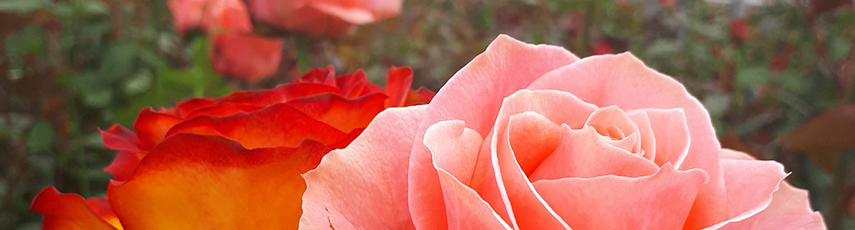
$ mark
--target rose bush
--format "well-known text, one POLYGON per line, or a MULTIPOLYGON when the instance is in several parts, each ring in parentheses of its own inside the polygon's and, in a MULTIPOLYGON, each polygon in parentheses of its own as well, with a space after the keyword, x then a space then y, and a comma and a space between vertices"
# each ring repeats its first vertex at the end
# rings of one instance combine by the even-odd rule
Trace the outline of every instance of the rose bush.
POLYGON ((806 191, 792 187, 784 181, 786 174, 779 163, 754 159, 747 154, 720 148, 707 111, 680 83, 647 67, 631 54, 592 56, 581 60, 561 47, 529 45, 501 35, 488 48, 451 78, 429 105, 385 110, 347 148, 333 151, 325 156, 317 168, 304 174, 308 187, 304 195, 301 228, 312 229, 446 229, 818 229, 824 228, 822 217, 810 208, 806 191))
POLYGON ((315 167, 329 150, 345 146, 362 132, 375 115, 385 108, 427 103, 434 94, 427 89, 411 90, 412 72, 408 67, 392 68, 387 75, 387 87, 383 88, 368 82, 362 71, 335 77, 332 67, 311 71, 293 82, 269 90, 239 91, 216 99, 198 98, 183 101, 173 108, 143 109, 134 124, 135 133, 117 124, 101 133, 106 147, 119 152, 112 164, 105 169, 115 176, 108 189, 107 198, 91 198, 87 201, 77 194, 62 194, 53 187, 46 188, 34 200, 31 209, 44 214, 44 229, 268 229, 297 228, 301 210, 301 197, 306 186, 301 174, 315 167))

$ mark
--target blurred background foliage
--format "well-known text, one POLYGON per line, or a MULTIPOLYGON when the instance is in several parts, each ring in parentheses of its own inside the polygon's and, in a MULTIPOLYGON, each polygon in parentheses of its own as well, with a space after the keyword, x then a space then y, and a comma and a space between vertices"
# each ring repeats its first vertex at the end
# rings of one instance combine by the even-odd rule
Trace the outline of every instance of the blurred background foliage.
POLYGON ((118 123, 130 128, 140 108, 170 106, 183 98, 220 96, 237 89, 267 88, 289 80, 310 68, 331 65, 341 73, 363 69, 373 81, 381 84, 390 65, 413 67, 415 84, 437 90, 453 74, 487 46, 501 32, 530 43, 545 43, 563 46, 579 56, 630 51, 654 69, 678 79, 708 108, 723 146, 747 152, 759 158, 777 160, 785 165, 791 184, 810 190, 813 207, 823 213, 830 229, 855 229, 847 204, 855 191, 855 97, 852 92, 855 63, 855 13, 852 0, 797 0, 781 1, 749 0, 625 0, 607 1, 585 0, 407 0, 399 17, 360 27, 343 37, 328 39, 314 39, 262 27, 255 32, 265 36, 286 35, 280 70, 270 79, 256 83, 243 83, 218 76, 210 66, 209 36, 203 33, 176 33, 165 0, 1 0, 0 5, 0 187, 0 229, 33 229, 39 227, 39 215, 27 210, 34 195, 50 184, 64 192, 79 193, 86 197, 103 195, 110 176, 102 170, 116 154, 104 148, 97 130, 118 123))

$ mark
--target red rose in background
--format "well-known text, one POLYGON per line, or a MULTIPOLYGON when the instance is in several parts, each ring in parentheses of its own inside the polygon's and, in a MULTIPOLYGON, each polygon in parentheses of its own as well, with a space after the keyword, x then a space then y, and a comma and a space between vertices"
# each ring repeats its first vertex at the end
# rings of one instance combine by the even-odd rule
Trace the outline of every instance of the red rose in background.
POLYGON ((338 36, 347 32, 356 25, 363 25, 398 15, 401 9, 402 0, 248 0, 250 11, 255 19, 265 22, 273 26, 314 36, 338 36))
POLYGON ((281 50, 284 42, 282 39, 270 39, 262 37, 232 33, 219 34, 214 36, 212 46, 212 65, 215 71, 223 75, 230 76, 248 82, 255 82, 263 80, 275 74, 278 69, 282 54, 281 50))
POLYGON ((301 198, 306 186, 301 174, 317 166, 322 156, 332 149, 344 147, 360 134, 372 119, 384 108, 428 103, 434 93, 425 89, 411 90, 412 72, 408 67, 392 68, 387 76, 387 87, 383 88, 368 82, 362 71, 336 77, 330 67, 311 71, 293 82, 269 90, 239 91, 217 99, 197 98, 184 101, 173 108, 143 109, 134 124, 134 132, 118 125, 101 132, 106 148, 120 151, 112 164, 104 170, 115 176, 108 189, 108 198, 92 198, 85 200, 76 194, 61 194, 51 186, 35 197, 31 209, 44 214, 43 224, 45 229, 203 229, 228 228, 237 229, 296 228, 301 212, 301 198))
POLYGON ((751 35, 751 29, 747 22, 743 19, 738 18, 731 21, 730 25, 732 36, 735 39, 740 42, 747 40, 751 35))
POLYGON ((173 21, 176 28, 180 31, 185 31, 195 29, 201 29, 205 31, 209 31, 218 29, 245 32, 251 32, 252 26, 245 4, 240 0, 169 0, 168 6, 173 16, 173 21))
POLYGON ((211 60, 214 70, 219 74, 247 82, 255 82, 267 79, 275 74, 279 67, 283 43, 282 39, 272 39, 251 35, 253 28, 246 6, 242 0, 170 0, 169 8, 173 15, 175 26, 179 31, 185 31, 193 29, 199 29, 211 33, 213 37, 211 48, 211 60))

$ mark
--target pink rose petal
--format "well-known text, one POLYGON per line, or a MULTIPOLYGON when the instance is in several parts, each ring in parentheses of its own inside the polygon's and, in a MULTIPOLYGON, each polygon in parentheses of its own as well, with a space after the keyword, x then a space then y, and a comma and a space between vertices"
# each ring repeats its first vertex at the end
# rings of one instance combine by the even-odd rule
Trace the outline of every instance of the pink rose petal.
POLYGON ((605 55, 589 57, 546 74, 530 85, 529 89, 552 89, 570 92, 584 101, 600 106, 616 105, 627 111, 638 109, 655 108, 663 109, 682 108, 685 112, 691 141, 690 152, 678 169, 688 169, 697 168, 702 169, 708 173, 710 180, 701 191, 689 217, 686 228, 695 229, 712 225, 725 219, 727 214, 725 203, 724 183, 720 166, 718 162, 718 154, 720 147, 708 114, 704 107, 677 81, 646 66, 631 54, 625 53, 617 55, 605 55))
POLYGON ((432 165, 429 151, 422 145, 423 133, 431 125, 442 120, 463 120, 468 127, 483 135, 489 133, 495 120, 488 118, 497 116, 503 98, 527 86, 545 73, 578 60, 576 56, 559 47, 542 45, 538 46, 526 44, 501 34, 485 51, 455 74, 432 100, 420 125, 410 162, 409 176, 410 210, 414 215, 415 226, 424 229, 447 229, 444 207, 432 204, 442 199, 439 181, 432 165))
POLYGON ((644 158, 608 144, 591 127, 580 130, 573 130, 566 126, 561 129, 562 133, 560 143, 554 153, 544 160, 530 178, 532 182, 545 179, 557 179, 570 177, 587 178, 610 175, 633 177, 637 177, 651 175, 658 170, 658 166, 644 158))
POLYGON ((678 171, 669 164, 665 164, 659 171, 652 175, 644 177, 631 178, 614 176, 607 176, 592 178, 567 178, 555 180, 544 180, 533 182, 534 186, 547 202, 554 207, 556 212, 574 229, 681 229, 698 192, 707 178, 704 172, 700 170, 678 171))
POLYGON ((414 106, 401 108, 391 108, 381 112, 362 134, 345 149, 335 150, 326 155, 318 167, 304 174, 307 184, 307 189, 303 197, 303 213, 299 227, 310 229, 330 228, 341 229, 351 229, 355 226, 383 229, 414 229, 407 206, 407 181, 406 170, 416 125, 424 113, 426 106, 414 106))

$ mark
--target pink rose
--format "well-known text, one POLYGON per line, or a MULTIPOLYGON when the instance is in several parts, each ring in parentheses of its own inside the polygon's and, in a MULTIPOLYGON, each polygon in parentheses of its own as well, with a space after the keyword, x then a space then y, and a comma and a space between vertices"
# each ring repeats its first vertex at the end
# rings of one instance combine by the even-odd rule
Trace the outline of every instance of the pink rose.
POLYGON ((647 67, 630 53, 592 56, 581 60, 561 47, 525 44, 506 36, 500 36, 484 52, 453 76, 428 105, 387 110, 376 117, 361 136, 344 149, 334 151, 325 156, 318 168, 304 174, 308 188, 304 195, 301 227, 309 229, 351 229, 368 227, 378 229, 761 229, 823 229, 824 225, 820 214, 811 210, 806 191, 792 187, 784 181, 786 174, 779 163, 754 159, 743 153, 720 148, 707 111, 680 83, 647 67))
POLYGON ((249 9, 255 19, 269 24, 273 26, 314 36, 339 36, 349 31, 355 25, 363 25, 398 15, 402 4, 402 0, 248 0, 249 9))

